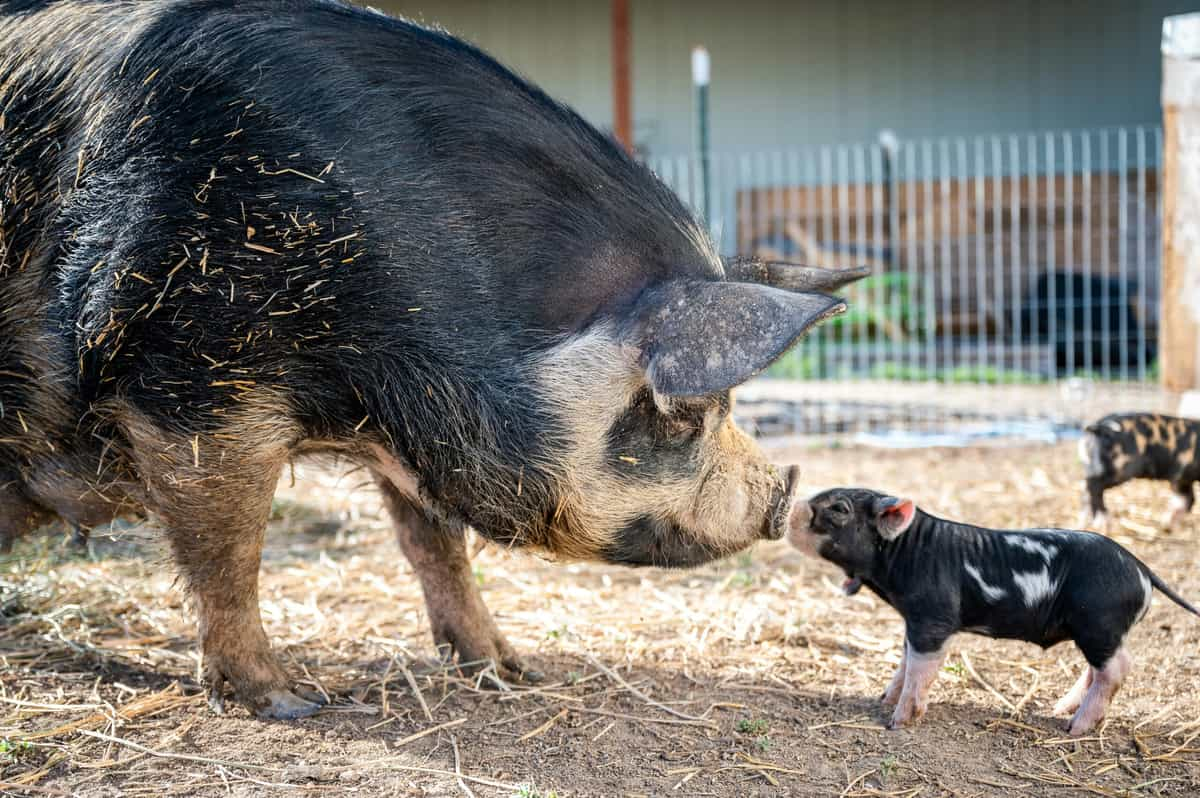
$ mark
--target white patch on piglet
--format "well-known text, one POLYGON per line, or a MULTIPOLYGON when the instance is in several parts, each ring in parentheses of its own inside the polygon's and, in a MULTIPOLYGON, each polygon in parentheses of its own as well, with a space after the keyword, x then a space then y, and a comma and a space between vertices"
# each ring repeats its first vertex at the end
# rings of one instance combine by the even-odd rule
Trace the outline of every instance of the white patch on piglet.
POLYGON ((1012 579, 1022 594, 1025 605, 1030 608, 1038 606, 1052 597, 1057 589, 1057 584, 1051 580, 1048 568, 1043 568, 1039 571, 1029 572, 1015 572, 1012 579))
POLYGON ((1048 566, 1058 552, 1058 547, 1033 538, 1026 535, 1014 534, 1003 537, 1010 546, 1021 549, 1032 554, 1040 556, 1048 566))
POLYGON ((1139 568, 1138 572, 1144 595, 1142 606, 1137 617, 1138 622, 1145 617, 1150 608, 1153 594, 1153 587, 1148 574, 1143 570, 1139 568))
POLYGON ((1007 596, 1007 591, 1003 588, 987 583, 983 578, 979 569, 972 565, 968 564, 964 566, 966 571, 978 585, 984 596, 989 602, 995 602, 1000 600, 1007 596))

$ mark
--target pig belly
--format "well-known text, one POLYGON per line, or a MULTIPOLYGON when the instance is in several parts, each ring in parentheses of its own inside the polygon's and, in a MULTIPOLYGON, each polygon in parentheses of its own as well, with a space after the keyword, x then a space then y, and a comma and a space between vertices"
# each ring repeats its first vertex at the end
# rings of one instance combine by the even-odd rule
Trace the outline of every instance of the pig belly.
POLYGON ((1045 649, 1071 639, 1071 634, 1063 624, 1050 621, 1048 611, 1033 610, 1015 602, 1011 605, 993 606, 986 611, 964 614, 964 631, 1000 639, 1014 639, 1036 644, 1045 649))

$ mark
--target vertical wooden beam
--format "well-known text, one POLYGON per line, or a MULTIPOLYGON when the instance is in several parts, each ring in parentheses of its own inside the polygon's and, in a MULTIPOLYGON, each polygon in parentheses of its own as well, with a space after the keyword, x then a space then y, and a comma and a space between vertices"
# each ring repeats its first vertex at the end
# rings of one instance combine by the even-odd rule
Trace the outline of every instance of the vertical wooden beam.
POLYGON ((629 0, 611 0, 612 12, 612 46, 613 126, 615 138, 632 153, 634 145, 632 131, 630 60, 630 47, 629 0))
POLYGON ((1163 61, 1162 101, 1164 116, 1162 259, 1162 303, 1159 357, 1162 385, 1169 392, 1177 394, 1200 388, 1200 13, 1170 17, 1164 20, 1162 45, 1163 61))

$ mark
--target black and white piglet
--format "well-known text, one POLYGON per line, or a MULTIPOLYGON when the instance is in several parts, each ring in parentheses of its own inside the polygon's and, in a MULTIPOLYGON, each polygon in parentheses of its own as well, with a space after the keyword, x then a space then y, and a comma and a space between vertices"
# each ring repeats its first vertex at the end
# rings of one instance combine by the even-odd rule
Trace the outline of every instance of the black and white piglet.
POLYGON ((1131 660, 1123 645, 1130 628, 1147 613, 1154 587, 1187 610, 1200 614, 1130 553, 1108 538, 1093 533, 1051 529, 998 531, 940 519, 917 509, 912 501, 865 489, 837 488, 796 503, 789 518, 788 540, 800 550, 839 565, 847 576, 846 593, 854 593, 864 584, 899 612, 905 620, 904 657, 881 700, 896 707, 888 728, 897 728, 921 719, 927 707, 927 694, 943 663, 947 639, 959 631, 1033 642, 1045 648, 1073 639, 1090 665, 1054 709, 1056 713, 1075 712, 1067 730, 1073 735, 1084 735, 1104 717, 1107 706, 1129 671, 1131 660))

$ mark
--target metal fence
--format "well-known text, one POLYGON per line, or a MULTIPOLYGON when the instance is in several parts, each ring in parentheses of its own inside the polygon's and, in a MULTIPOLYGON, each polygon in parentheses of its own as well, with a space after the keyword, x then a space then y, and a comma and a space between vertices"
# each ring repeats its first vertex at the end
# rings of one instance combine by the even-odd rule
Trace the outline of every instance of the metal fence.
POLYGON ((695 209, 705 207, 701 186, 709 185, 710 225, 723 251, 827 266, 872 265, 873 275, 847 291, 852 310, 820 329, 773 369, 774 376, 810 379, 872 379, 996 385, 1056 384, 1069 379, 1106 384, 1148 384, 1156 378, 1158 341, 1161 131, 1154 127, 1135 127, 840 146, 754 154, 715 153, 707 159, 708 180, 697 157, 649 158, 648 165, 695 209))

